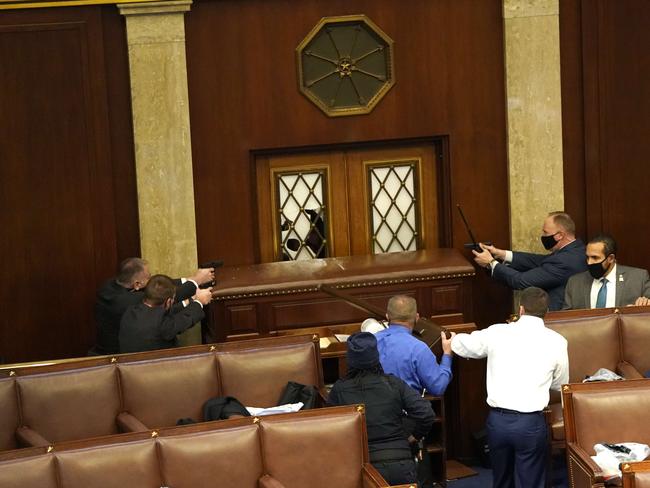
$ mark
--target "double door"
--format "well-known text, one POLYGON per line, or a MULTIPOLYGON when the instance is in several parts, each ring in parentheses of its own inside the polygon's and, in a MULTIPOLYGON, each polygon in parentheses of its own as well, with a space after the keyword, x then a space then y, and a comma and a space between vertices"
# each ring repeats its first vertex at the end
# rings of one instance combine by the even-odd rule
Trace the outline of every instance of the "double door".
POLYGON ((266 262, 404 251, 438 247, 440 242, 439 193, 440 152, 436 143, 394 147, 350 149, 261 156, 256 159, 256 172, 259 250, 261 262, 266 262))

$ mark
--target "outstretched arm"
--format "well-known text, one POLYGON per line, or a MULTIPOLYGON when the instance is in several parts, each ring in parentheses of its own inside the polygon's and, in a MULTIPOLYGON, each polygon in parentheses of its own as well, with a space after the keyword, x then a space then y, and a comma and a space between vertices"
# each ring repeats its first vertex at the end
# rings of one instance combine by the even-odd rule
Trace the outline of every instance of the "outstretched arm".
POLYGON ((550 289, 562 285, 567 278, 566 274, 561 267, 552 265, 546 265, 534 268, 527 271, 517 271, 514 267, 498 264, 493 268, 492 277, 504 283, 514 289, 524 289, 533 286, 545 289, 550 289))
POLYGON ((482 330, 475 331, 470 334, 462 333, 456 335, 452 340, 452 350, 458 355, 465 358, 477 359, 486 358, 488 351, 488 329, 484 329, 482 330))
POLYGON ((451 364, 452 362, 452 356, 447 354, 443 354, 440 364, 438 364, 437 359, 430 349, 424 345, 415 355, 415 362, 417 374, 421 382, 430 394, 436 396, 442 396, 452 378, 451 364))

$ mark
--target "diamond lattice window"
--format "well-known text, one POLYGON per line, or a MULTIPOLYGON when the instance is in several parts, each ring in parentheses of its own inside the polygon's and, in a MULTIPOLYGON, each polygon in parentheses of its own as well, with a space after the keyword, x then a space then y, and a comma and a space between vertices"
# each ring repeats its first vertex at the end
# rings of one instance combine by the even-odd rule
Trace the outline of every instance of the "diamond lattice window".
POLYGON ((419 232, 418 213, 418 161, 409 161, 389 164, 368 165, 369 195, 370 200, 369 204, 372 220, 371 236, 374 254, 401 251, 409 251, 418 249, 419 232))
POLYGON ((278 208, 277 206, 278 222, 278 246, 283 260, 296 260, 328 257, 326 198, 327 180, 325 170, 299 172, 283 172, 275 174, 278 208))

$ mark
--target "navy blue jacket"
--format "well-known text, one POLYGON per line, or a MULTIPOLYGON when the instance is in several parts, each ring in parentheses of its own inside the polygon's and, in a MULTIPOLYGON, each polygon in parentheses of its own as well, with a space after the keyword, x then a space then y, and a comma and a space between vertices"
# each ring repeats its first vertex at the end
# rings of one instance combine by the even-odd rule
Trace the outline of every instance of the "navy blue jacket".
POLYGON ((513 252, 513 261, 507 265, 502 263, 495 265, 492 277, 514 289, 519 290, 534 286, 544 289, 549 295, 549 310, 561 310, 563 303, 566 283, 571 276, 587 270, 586 251, 584 243, 577 239, 561 249, 548 255, 520 252, 513 252))

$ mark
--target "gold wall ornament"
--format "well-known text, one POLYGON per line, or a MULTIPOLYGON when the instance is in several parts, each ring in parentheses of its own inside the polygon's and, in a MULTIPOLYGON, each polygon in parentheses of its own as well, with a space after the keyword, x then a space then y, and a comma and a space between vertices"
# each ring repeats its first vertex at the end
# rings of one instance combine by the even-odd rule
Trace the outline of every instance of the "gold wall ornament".
POLYGON ((393 40, 368 18, 364 15, 352 15, 348 16, 323 17, 296 48, 299 86, 300 91, 329 117, 363 114, 370 113, 395 83, 393 59, 393 40))

